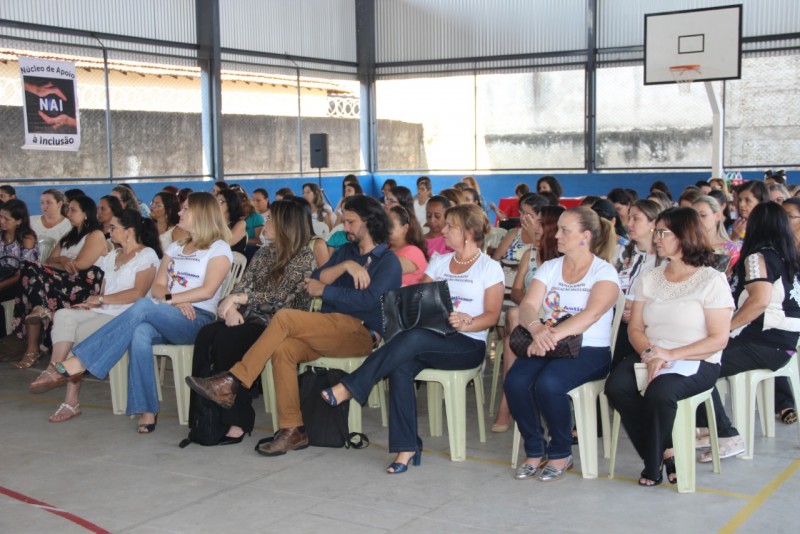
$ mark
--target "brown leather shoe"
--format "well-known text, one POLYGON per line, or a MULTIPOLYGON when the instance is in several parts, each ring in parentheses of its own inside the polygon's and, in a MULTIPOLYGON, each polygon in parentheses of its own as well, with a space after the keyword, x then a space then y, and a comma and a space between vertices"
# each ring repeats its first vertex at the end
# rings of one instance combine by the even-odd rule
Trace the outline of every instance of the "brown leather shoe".
POLYGON ((237 394, 240 388, 240 384, 230 372, 223 372, 208 378, 186 377, 185 381, 189 387, 201 396, 216 403, 226 409, 230 409, 233 405, 237 394))
POLYGON ((300 450, 308 447, 309 441, 304 426, 293 428, 281 429, 277 432, 272 440, 261 445, 257 449, 257 453, 267 456, 275 456, 282 455, 291 450, 300 450))

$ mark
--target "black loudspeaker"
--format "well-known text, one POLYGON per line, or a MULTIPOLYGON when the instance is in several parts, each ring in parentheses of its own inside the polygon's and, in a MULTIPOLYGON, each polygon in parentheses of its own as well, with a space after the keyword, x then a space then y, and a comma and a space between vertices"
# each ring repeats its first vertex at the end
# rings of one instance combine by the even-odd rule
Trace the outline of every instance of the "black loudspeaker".
POLYGON ((328 168, 328 134, 320 133, 310 134, 309 142, 310 148, 310 164, 311 168, 328 168))

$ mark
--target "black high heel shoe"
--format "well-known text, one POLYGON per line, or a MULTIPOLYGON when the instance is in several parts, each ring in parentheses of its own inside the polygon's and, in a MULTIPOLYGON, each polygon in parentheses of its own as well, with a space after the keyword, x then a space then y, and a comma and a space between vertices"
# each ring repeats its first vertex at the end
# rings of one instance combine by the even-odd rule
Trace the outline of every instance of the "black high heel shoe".
POLYGON ((395 462, 391 463, 387 468, 387 473, 392 475, 407 472, 409 464, 413 464, 415 466, 421 465, 421 460, 422 452, 419 448, 415 453, 409 460, 407 463, 395 462), (388 469, 392 469, 390 472, 388 469))
POLYGON ((674 456, 663 459, 663 463, 666 474, 667 479, 670 484, 677 484, 676 468, 674 456), (674 479, 669 477, 674 476, 674 479))
POLYGON ((245 435, 251 436, 252 430, 248 432, 243 432, 243 434, 237 437, 224 436, 217 445, 226 445, 237 444, 242 442, 245 435))
POLYGON ((158 419, 158 414, 155 414, 155 419, 154 423, 148 424, 138 424, 137 429, 137 433, 142 434, 149 434, 154 432, 156 428, 158 419))
POLYGON ((648 479, 646 475, 644 469, 640 475, 640 479, 638 483, 640 486, 647 487, 654 487, 660 485, 663 481, 663 474, 662 476, 664 461, 659 467, 658 477, 654 480, 648 479), (650 484, 642 482, 642 478, 649 481, 653 483, 650 484))

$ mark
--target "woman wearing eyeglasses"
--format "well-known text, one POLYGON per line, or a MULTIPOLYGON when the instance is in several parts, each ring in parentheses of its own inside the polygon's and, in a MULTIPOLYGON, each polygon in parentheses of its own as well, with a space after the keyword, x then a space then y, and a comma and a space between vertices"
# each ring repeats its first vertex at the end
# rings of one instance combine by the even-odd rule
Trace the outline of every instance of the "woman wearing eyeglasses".
POLYGON ((714 269, 714 254, 708 244, 697 212, 690 208, 679 207, 666 210, 658 216, 654 233, 658 256, 671 261, 639 277, 633 287, 634 299, 627 331, 634 352, 616 366, 607 380, 605 391, 615 409, 620 412, 623 424, 637 452, 645 463, 638 485, 651 487, 662 483, 662 466, 666 467, 669 483, 677 483, 671 437, 678 401, 705 391, 713 387, 719 375, 722 350, 727 344, 730 330, 733 301, 725 276, 714 269), (640 362, 647 364, 648 384, 643 394, 639 393, 633 365, 640 362))

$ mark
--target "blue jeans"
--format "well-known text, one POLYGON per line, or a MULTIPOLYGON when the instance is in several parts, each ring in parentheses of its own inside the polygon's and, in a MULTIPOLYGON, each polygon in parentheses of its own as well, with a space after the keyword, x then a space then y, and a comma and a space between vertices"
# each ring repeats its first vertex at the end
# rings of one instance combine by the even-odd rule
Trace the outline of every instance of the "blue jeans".
POLYGON ((508 372, 504 384, 506 397, 510 410, 523 438, 527 457, 534 458, 542 457, 546 452, 549 459, 561 459, 570 456, 572 445, 572 417, 569 398, 567 394, 570 390, 587 382, 604 378, 608 373, 611 362, 610 348, 584 346, 576 359, 553 359, 538 357, 518 358, 508 372), (542 415, 549 426, 550 443, 546 445, 541 422, 542 415))
POLYGON ((415 387, 414 381, 417 374, 424 369, 459 370, 472 369, 481 364, 485 356, 485 342, 460 334, 449 337, 443 337, 424 329, 415 329, 398 334, 388 343, 371 354, 357 370, 341 380, 356 401, 363 405, 367 400, 373 385, 385 377, 389 378, 390 397, 389 408, 389 451, 394 452, 414 452, 418 447, 417 417, 415 387))
POLYGON ((207 311, 195 308, 196 320, 188 320, 180 310, 168 304, 155 302, 150 298, 146 297, 139 300, 131 307, 82 342, 73 347, 72 352, 92 375, 102 379, 128 350, 130 362, 128 372, 127 414, 159 413, 159 405, 155 380, 152 344, 193 344, 199 330, 214 319, 215 315, 207 311))

